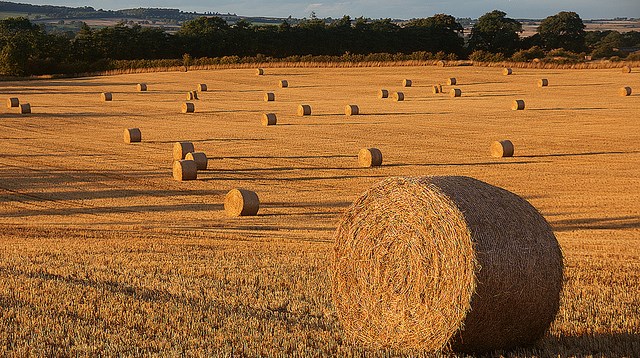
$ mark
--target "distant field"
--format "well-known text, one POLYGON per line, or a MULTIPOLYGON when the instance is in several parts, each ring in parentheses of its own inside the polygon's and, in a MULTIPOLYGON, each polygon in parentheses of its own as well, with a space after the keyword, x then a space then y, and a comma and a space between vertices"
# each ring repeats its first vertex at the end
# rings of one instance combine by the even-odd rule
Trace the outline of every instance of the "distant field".
POLYGON ((32 105, 32 115, 22 117, 6 108, 0 112, 0 273, 0 350, 12 355, 212 355, 216 354, 257 355, 291 354, 321 356, 378 354, 345 339, 333 308, 328 275, 333 231, 342 212, 365 190, 386 176, 467 175, 504 188, 529 200, 550 222, 565 254, 566 282, 560 312, 548 335, 532 349, 496 353, 508 356, 640 356, 640 130, 640 69, 624 75, 620 70, 552 70, 514 69, 514 75, 503 76, 500 68, 456 67, 394 67, 340 69, 282 68, 266 69, 266 76, 256 76, 253 70, 198 71, 1 83, 2 97, 16 96, 32 105), (171 180, 171 147, 178 140, 190 140, 210 157, 209 168, 191 183, 171 180), (225 193, 236 186, 253 190, 260 196, 261 208, 258 217, 228 218, 221 209, 225 193), (365 146, 381 148, 385 164, 377 169, 357 169, 357 151, 365 146), (491 141, 507 138, 515 144, 515 157, 497 160, 488 154, 491 141), (201 94, 194 114, 180 114, 186 93, 204 82, 210 90, 201 94), (430 86, 456 76, 461 98, 432 94, 430 86), (143 143, 124 145, 121 131, 129 127, 141 127, 143 143), (375 97, 379 88, 405 92, 404 103, 375 97), (259 124, 263 112, 277 112, 278 125, 265 128, 259 124), (294 114, 299 103, 311 104, 314 115, 302 119, 294 114), (344 105, 358 104, 363 115, 345 118, 344 105), (514 99, 525 99, 525 111, 510 110, 514 99), (627 98, 617 95, 621 86, 631 86, 635 92, 627 98), (100 92, 112 91, 114 102, 100 102, 100 92), (275 91, 276 102, 263 102, 264 91, 275 91), (148 83, 149 92, 134 92, 138 82, 148 83), (549 78, 548 88, 536 87, 539 78, 549 78), (288 79, 291 88, 277 88, 279 79, 288 79), (404 78, 414 80, 412 88, 400 88, 404 78))

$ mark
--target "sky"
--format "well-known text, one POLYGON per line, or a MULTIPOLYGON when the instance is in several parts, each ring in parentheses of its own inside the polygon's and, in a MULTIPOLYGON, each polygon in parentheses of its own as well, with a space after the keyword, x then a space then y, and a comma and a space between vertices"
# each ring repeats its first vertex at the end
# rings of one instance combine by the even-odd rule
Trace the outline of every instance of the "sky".
POLYGON ((483 0, 477 1, 455 0, 358 0, 351 1, 339 0, 313 0, 309 1, 277 0, 262 1, 258 0, 223 0, 219 1, 191 0, 187 2, 178 0, 112 0, 108 2, 93 0, 56 0, 30 1, 12 0, 17 2, 78 7, 79 6, 91 6, 97 9, 118 9, 144 7, 177 8, 183 11, 234 13, 245 16, 296 17, 296 18, 309 17, 312 11, 319 17, 341 17, 346 14, 354 18, 362 16, 370 18, 394 18, 405 19, 429 17, 437 13, 444 13, 459 17, 477 18, 487 12, 497 9, 504 11, 512 18, 543 18, 564 11, 575 11, 584 19, 592 19, 622 17, 640 18, 640 0, 483 0))

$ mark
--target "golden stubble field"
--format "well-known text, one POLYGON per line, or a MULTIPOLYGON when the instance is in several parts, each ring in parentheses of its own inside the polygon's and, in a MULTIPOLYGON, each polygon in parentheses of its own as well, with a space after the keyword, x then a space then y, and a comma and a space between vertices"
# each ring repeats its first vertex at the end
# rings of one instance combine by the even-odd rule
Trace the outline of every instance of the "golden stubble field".
POLYGON ((455 67, 385 67, 340 69, 306 68, 272 68, 262 77, 247 69, 156 73, 2 83, 0 93, 31 103, 33 114, 23 116, 5 108, 0 115, 0 351, 7 355, 257 355, 352 356, 400 353, 370 351, 344 338, 332 305, 328 271, 333 233, 339 216, 359 194, 378 181, 388 176, 467 175, 504 188, 529 200, 550 222, 565 254, 566 282, 560 312, 548 335, 533 348, 498 354, 518 356, 579 355, 640 356, 640 70, 625 75, 618 70, 551 70, 515 69, 512 76, 503 76, 499 68, 455 67), (198 181, 178 182, 171 179, 171 149, 177 140, 190 140, 209 156, 209 170, 199 172, 198 181), (235 186, 255 190, 262 204, 258 217, 227 218, 222 209, 224 194, 235 186), (380 169, 357 168, 357 151, 364 147, 378 147, 385 159, 380 169), (515 157, 499 159, 488 156, 491 141, 509 138, 515 145, 515 157), (200 93, 195 114, 180 114, 180 105, 197 83, 207 83, 209 91, 200 93), (432 94, 431 85, 442 82, 455 76, 464 95, 459 98, 432 94), (141 127, 144 142, 131 145, 122 143, 122 130, 128 127, 141 127), (379 88, 405 92, 405 102, 376 98, 379 88), (259 125, 263 112, 276 112, 279 124, 270 128, 259 125), (312 105, 312 117, 296 117, 296 108, 301 103, 312 105), (345 117, 344 105, 358 104, 363 116, 345 117), (514 99, 526 100, 525 111, 510 110, 514 99), (636 92, 627 98, 618 95, 621 86, 631 86, 636 92), (114 102, 101 102, 100 92, 112 91, 114 102), (275 91, 276 102, 263 102, 264 91, 275 91), (536 87, 538 78, 549 78, 549 88, 536 87), (148 83, 149 92, 135 92, 138 82, 148 83), (404 78, 413 79, 413 88, 400 88, 404 78), (277 88, 279 79, 288 79, 290 88, 277 88))

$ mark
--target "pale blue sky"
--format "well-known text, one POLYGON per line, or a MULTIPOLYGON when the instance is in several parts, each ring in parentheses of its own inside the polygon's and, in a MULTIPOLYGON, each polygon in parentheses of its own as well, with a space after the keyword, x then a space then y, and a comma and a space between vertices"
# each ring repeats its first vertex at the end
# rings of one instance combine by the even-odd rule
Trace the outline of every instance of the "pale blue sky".
POLYGON ((44 0, 42 1, 24 1, 33 4, 61 5, 68 6, 91 6, 97 9, 118 9, 140 7, 154 7, 177 8, 186 11, 234 13, 247 16, 300 17, 308 17, 311 11, 315 11, 318 17, 340 17, 346 14, 353 18, 361 16, 373 18, 401 18, 405 19, 430 16, 436 13, 445 13, 460 17, 471 17, 476 18, 489 11, 499 9, 506 12, 510 18, 543 18, 561 11, 575 11, 584 19, 623 17, 631 17, 640 18, 640 0, 537 0, 533 1, 517 0, 482 0, 478 1, 450 0, 446 1, 438 0, 317 0, 308 1, 276 0, 263 1, 253 0, 241 0, 235 1, 227 0, 215 1, 193 0, 188 1, 170 0, 112 0, 108 2, 89 0, 44 0))

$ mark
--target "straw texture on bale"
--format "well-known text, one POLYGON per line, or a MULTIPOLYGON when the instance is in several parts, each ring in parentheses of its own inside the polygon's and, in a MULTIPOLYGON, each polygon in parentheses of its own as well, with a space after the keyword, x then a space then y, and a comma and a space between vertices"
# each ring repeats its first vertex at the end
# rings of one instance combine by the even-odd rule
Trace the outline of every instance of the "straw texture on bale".
POLYGON ((418 349, 432 351, 452 349, 463 352, 483 352, 529 345, 544 334, 558 311, 563 278, 563 260, 561 250, 550 226, 535 208, 515 194, 469 177, 468 176, 389 178, 375 185, 359 197, 344 214, 334 236, 334 252, 331 273, 334 308, 346 334, 351 338, 373 348, 418 349))
POLYGON ((350 104, 345 106, 345 112, 346 116, 360 115, 359 114, 359 107, 356 105, 350 104))
POLYGON ((456 78, 450 78, 447 80, 447 84, 450 85, 456 85, 457 83, 457 82, 456 78))
POLYGON ((191 160, 195 162, 197 170, 206 170, 208 166, 208 159, 205 153, 203 152, 190 152, 185 155, 185 160, 191 160))
POLYGON ((253 191, 242 189, 233 189, 226 194, 224 202, 224 209, 227 215, 232 217, 243 216, 256 216, 259 209, 259 199, 257 194, 253 191))
POLYGON ((193 180, 197 180, 197 165, 195 161, 191 160, 178 160, 173 162, 173 178, 178 181, 193 180))
POLYGON ((20 103, 19 98, 13 97, 7 99, 7 108, 15 108, 19 107, 20 103))
POLYGON ((434 85, 432 88, 432 90, 434 94, 438 94, 442 92, 442 89, 440 85, 434 85))
POLYGON ((490 152, 491 156, 499 158, 500 157, 512 157, 514 154, 514 147, 513 143, 509 140, 501 140, 499 141, 495 141, 491 144, 490 148, 490 152))
POLYGON ((23 103, 25 104, 20 104, 19 109, 20 113, 23 114, 30 114, 31 112, 31 107, 29 103, 23 103))
POLYGON ((302 104, 298 106, 297 113, 298 116, 310 116, 311 114, 311 106, 306 104, 302 104))
POLYGON ((280 80, 279 83, 279 87, 282 88, 287 88, 288 86, 288 81, 286 80, 280 80))
POLYGON ((197 90, 203 92, 208 91, 208 89, 207 84, 201 83, 199 85, 198 83, 197 90))
POLYGON ((395 91, 394 96, 395 101, 404 101, 404 93, 402 92, 396 92, 395 91))
POLYGON ((277 117, 275 113, 266 113, 264 114, 263 114, 261 122, 263 126, 269 126, 276 125, 277 123, 277 117))
POLYGON ((182 104, 182 108, 181 109, 182 113, 194 113, 195 111, 195 107, 194 103, 188 102, 186 102, 182 104))
POLYGON ((137 91, 147 91, 147 85, 144 83, 141 83, 137 84, 137 91))
POLYGON ((462 93, 462 91, 461 90, 456 88, 457 89, 451 89, 450 93, 450 97, 461 97, 462 93))
POLYGON ((548 84, 548 79, 539 79, 537 85, 538 83, 538 87, 547 87, 549 83, 548 84))
POLYGON ((623 66, 622 68, 622 72, 625 73, 630 73, 632 72, 632 68, 629 66, 623 66))
POLYGON ((142 137, 141 134, 141 130, 138 128, 128 128, 124 130, 124 142, 127 143, 141 142, 142 137))
POLYGON ((403 87, 411 87, 412 85, 412 80, 408 79, 404 79, 402 83, 403 87))
POLYGON ((511 75, 513 72, 511 68, 504 68, 503 71, 503 75, 511 75))
POLYGON ((198 92, 196 91, 189 91, 186 98, 188 101, 191 100, 198 100, 198 92))
POLYGON ((112 93, 108 92, 105 92, 101 93, 101 99, 104 101, 112 101, 113 98, 112 93))
POLYGON ((180 160, 184 159, 187 153, 195 152, 193 143, 189 142, 175 142, 173 148, 173 160, 180 160))
POLYGON ((628 87, 622 87, 619 92, 621 96, 630 96, 632 93, 632 88, 627 86, 628 87))
POLYGON ((389 96, 389 91, 385 89, 380 89, 378 93, 378 97, 381 98, 388 98, 389 96))
POLYGON ((259 76, 264 75, 264 69, 261 68, 257 68, 256 70, 256 74, 259 76))
POLYGON ((445 67, 446 63, 444 62, 446 61, 441 60, 437 61, 436 65, 439 67, 445 67))
POLYGON ((524 100, 514 100, 512 104, 512 110, 524 110, 525 108, 525 104, 524 100))
POLYGON ((358 163, 360 167, 368 167, 381 166, 383 159, 382 154, 380 150, 376 148, 364 148, 359 151, 358 156, 358 163))
POLYGON ((271 92, 268 92, 264 94, 264 101, 275 101, 275 93, 271 92))

